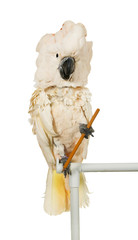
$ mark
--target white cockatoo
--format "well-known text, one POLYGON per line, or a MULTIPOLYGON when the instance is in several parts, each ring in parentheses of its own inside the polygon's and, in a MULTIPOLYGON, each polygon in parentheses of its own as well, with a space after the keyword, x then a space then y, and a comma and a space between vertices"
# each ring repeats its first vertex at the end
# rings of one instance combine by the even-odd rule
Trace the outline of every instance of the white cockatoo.
MULTIPOLYGON (((85 132, 86 136, 77 151, 72 160, 72 162, 81 162, 86 159, 88 143, 88 135, 92 135, 93 129, 88 133, 87 125, 92 115, 90 101, 91 95, 89 91, 86 87, 88 75, 90 71, 90 63, 92 55, 92 42, 86 41, 87 32, 83 24, 80 23, 76 24, 71 21, 66 21, 60 30, 54 34, 45 34, 40 40, 37 46, 36 50, 39 54, 36 62, 37 68, 35 76, 36 88, 31 98, 29 112, 31 115, 31 122, 33 126, 33 133, 36 134, 38 142, 49 167, 47 178, 44 204, 44 208, 47 213, 51 215, 56 215, 61 213, 70 209, 70 195, 68 179, 68 173, 65 178, 64 174, 56 174, 56 159, 58 158, 65 161, 72 151, 82 132, 85 132)), ((88 191, 84 174, 80 173, 80 186, 79 191, 80 203, 80 207, 85 207, 89 204, 88 191)))

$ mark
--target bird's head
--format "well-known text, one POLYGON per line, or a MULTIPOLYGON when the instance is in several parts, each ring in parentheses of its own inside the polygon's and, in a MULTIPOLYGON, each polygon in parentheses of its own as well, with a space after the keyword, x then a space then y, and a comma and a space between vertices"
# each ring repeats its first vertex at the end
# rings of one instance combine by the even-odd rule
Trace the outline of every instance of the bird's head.
POLYGON ((86 37, 87 33, 85 27, 81 23, 76 24, 70 21, 66 21, 63 25, 61 29, 55 34, 47 34, 41 38, 38 44, 36 49, 39 53, 36 64, 37 66, 37 70, 35 75, 36 87, 45 88, 52 86, 65 87, 69 87, 86 86, 87 82, 88 75, 90 71, 90 63, 92 55, 92 42, 87 42, 86 37))

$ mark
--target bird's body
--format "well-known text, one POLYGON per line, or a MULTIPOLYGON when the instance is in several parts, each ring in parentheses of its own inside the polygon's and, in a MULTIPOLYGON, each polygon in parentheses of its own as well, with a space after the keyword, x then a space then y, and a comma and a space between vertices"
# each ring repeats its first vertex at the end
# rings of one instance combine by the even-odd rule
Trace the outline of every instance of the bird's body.
MULTIPOLYGON (((33 94, 31 99, 29 112, 31 115, 31 122, 33 125, 33 131, 36 135, 40 146, 49 167, 44 207, 47 212, 51 215, 56 215, 69 210, 70 206, 70 196, 69 192, 68 175, 65 179, 63 174, 57 174, 55 170, 56 166, 56 158, 61 158, 70 154, 81 135, 78 124, 83 123, 87 124, 91 117, 91 110, 90 99, 91 95, 88 89, 84 86, 85 84, 77 78, 77 82, 74 81, 72 72, 76 70, 74 66, 75 61, 70 57, 69 62, 72 66, 71 78, 67 82, 68 76, 68 71, 65 72, 63 68, 63 63, 65 68, 67 64, 67 57, 65 58, 61 57, 62 61, 62 66, 60 63, 60 73, 64 80, 58 79, 57 76, 58 72, 56 67, 55 77, 53 77, 53 84, 51 79, 46 78, 46 81, 39 79, 38 75, 42 75, 42 68, 44 72, 44 55, 40 48, 41 42, 39 43, 40 53, 38 64, 38 70, 36 74, 38 82, 36 91, 33 94)), ((88 206, 88 197, 87 195, 88 191, 84 174, 81 174, 80 179, 80 206, 88 206)), ((87 154, 88 140, 84 139, 82 143, 73 158, 71 162, 81 162, 85 159, 87 154)), ((87 54, 87 49, 85 45, 84 46, 87 54)), ((82 47, 80 51, 82 52, 82 47)), ((77 69, 77 62, 76 67, 77 69)))

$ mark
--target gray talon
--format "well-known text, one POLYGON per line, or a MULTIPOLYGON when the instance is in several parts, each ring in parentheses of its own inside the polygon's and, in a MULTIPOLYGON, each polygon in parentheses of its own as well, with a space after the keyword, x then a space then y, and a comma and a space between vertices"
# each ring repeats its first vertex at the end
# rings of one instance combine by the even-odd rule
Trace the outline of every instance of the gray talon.
POLYGON ((80 132, 80 133, 84 133, 86 135, 84 136, 87 140, 90 134, 93 138, 95 136, 93 135, 94 129, 92 127, 88 128, 87 129, 87 124, 80 124, 79 128, 80 132))
MULTIPOLYGON (((68 175, 66 174, 70 174, 70 163, 64 171, 63 172, 65 177, 68 175)), ((63 167, 66 162, 68 158, 67 156, 62 156, 64 157, 61 157, 60 161, 58 162, 63 163, 63 167)))

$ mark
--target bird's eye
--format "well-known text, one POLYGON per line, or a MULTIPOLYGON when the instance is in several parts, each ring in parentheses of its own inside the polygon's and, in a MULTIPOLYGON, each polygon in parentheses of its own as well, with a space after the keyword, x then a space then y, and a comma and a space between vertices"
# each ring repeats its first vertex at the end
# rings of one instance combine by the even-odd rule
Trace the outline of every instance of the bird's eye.
POLYGON ((59 54, 57 52, 56 57, 57 59, 59 55, 59 54))

